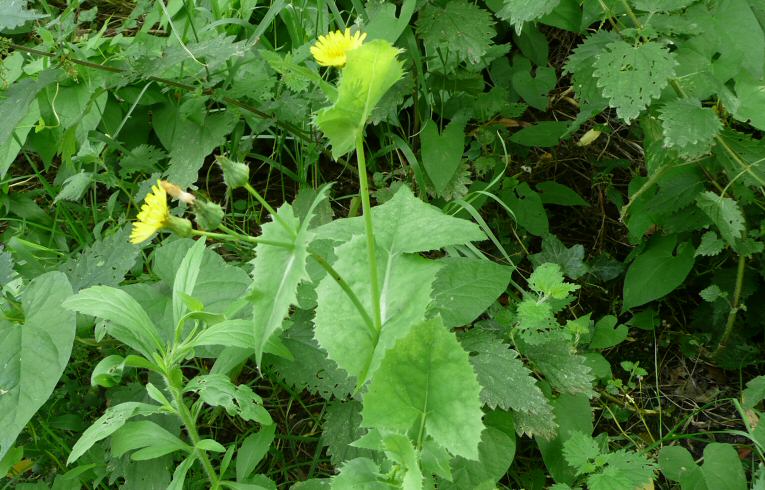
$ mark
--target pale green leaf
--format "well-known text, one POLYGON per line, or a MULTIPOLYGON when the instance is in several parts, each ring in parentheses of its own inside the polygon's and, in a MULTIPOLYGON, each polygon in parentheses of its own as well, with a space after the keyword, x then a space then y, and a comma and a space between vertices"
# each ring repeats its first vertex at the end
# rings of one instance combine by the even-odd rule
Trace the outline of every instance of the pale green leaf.
POLYGON ((683 99, 675 100, 666 104, 661 108, 659 117, 662 121, 664 144, 667 147, 676 149, 680 155, 690 159, 695 158, 710 152, 715 138, 722 128, 722 123, 712 109, 703 107, 698 99, 683 99))
MULTIPOLYGON (((29 105, 28 111, 18 123, 10 136, 4 141, 0 140, 0 177, 4 176, 7 171, 15 161, 30 132, 40 120, 40 111, 38 102, 34 99, 29 105)), ((7 58, 2 62, 6 63, 7 58)), ((20 53, 17 50, 16 54, 20 53)))
POLYGON ((331 490, 356 490, 360 489, 371 490, 390 490, 390 486, 383 481, 383 476, 380 472, 379 466, 373 461, 367 458, 356 458, 344 464, 340 469, 340 473, 331 479, 331 490))
POLYGON ((27 9, 27 0, 0 0, 0 32, 8 30, 12 30, 23 25, 29 21, 47 17, 47 15, 38 13, 37 11, 27 9))
POLYGON ((434 296, 428 310, 428 316, 439 314, 447 327, 451 328, 470 324, 477 318, 505 291, 511 279, 513 269, 491 261, 458 257, 449 257, 438 262, 443 266, 437 275, 433 286, 434 296))
POLYGON ((216 323, 199 333, 194 339, 192 345, 197 346, 207 346, 218 345, 230 347, 238 347, 254 351, 253 324, 251 320, 233 319, 235 320, 226 320, 216 323))
POLYGON ((453 454, 471 459, 478 459, 478 446, 483 428, 479 397, 480 387, 469 361, 468 356, 452 333, 448 332, 439 319, 432 319, 414 326, 406 337, 402 338, 385 357, 364 398, 363 425, 383 430, 389 430, 404 433, 416 426, 422 425, 426 434, 453 454))
POLYGON ((461 62, 476 64, 484 57, 493 44, 492 39, 496 34, 492 17, 489 12, 466 0, 451 0, 443 6, 432 4, 426 6, 418 13, 417 28, 418 37, 422 40, 429 55, 435 59, 440 57, 453 66, 461 62))
POLYGON ((61 266, 60 270, 67 275, 75 291, 96 285, 117 286, 124 278, 127 273, 133 266, 140 251, 139 247, 129 242, 130 226, 126 225, 102 239, 98 239, 91 245, 75 256, 71 258, 61 266))
POLYGON ((520 33, 524 23, 535 20, 550 13, 560 2, 560 0, 504 0, 502 8, 495 14, 500 18, 508 21, 513 24, 517 33, 520 33))
POLYGON ((156 327, 139 303, 123 290, 106 286, 92 286, 65 300, 63 305, 66 309, 98 317, 110 322, 107 329, 112 336, 144 355, 148 359, 152 358, 152 352, 163 347, 156 327))
POLYGON ((347 53, 347 61, 338 84, 338 96, 333 105, 318 112, 315 121, 330 141, 333 157, 337 159, 354 149, 357 138, 362 134, 364 127, 371 112, 385 93, 403 76, 403 68, 397 57, 399 50, 386 41, 379 39, 367 43, 347 53))
POLYGON ((111 435, 125 424, 127 420, 136 415, 149 415, 160 412, 159 406, 136 402, 126 402, 124 403, 107 408, 103 415, 90 426, 80 437, 73 447, 71 452, 67 460, 67 464, 73 463, 97 442, 111 435))
POLYGON ((601 453, 600 449, 596 441, 589 435, 576 431, 564 442, 563 449, 563 454, 567 462, 576 469, 578 475, 589 473, 593 471, 596 467, 594 461, 601 453))
POLYGON ((369 18, 369 23, 365 26, 364 30, 367 34, 367 39, 371 41, 378 38, 386 40, 391 43, 395 43, 408 25, 411 18, 415 11, 416 4, 416 0, 404 0, 397 18, 396 16, 396 5, 388 2, 368 2, 366 6, 366 12, 369 18))
POLYGON ((151 459, 180 450, 189 452, 191 448, 178 438, 156 423, 146 420, 147 421, 127 422, 111 435, 111 453, 118 458, 127 452, 138 449, 145 450, 140 454, 133 454, 133 459, 151 459))
POLYGON ((739 121, 748 122, 753 126, 760 130, 765 130, 765 80, 756 80, 747 73, 743 73, 736 77, 735 87, 738 103, 734 115, 739 121))
POLYGON ((700 244, 695 253, 695 256, 714 256, 718 254, 723 250, 725 243, 718 238, 717 234, 713 231, 707 231, 702 235, 700 244))
POLYGON ((681 446, 665 446, 659 451, 658 462, 663 475, 669 480, 677 482, 687 482, 691 473, 697 473, 697 478, 701 480, 703 478, 700 469, 687 449, 681 446))
POLYGON ((267 453, 274 439, 276 427, 275 425, 267 425, 262 427, 259 431, 250 435, 243 440, 236 457, 236 477, 237 481, 243 481, 247 479, 267 453))
POLYGON ((709 489, 720 490, 747 490, 747 481, 741 461, 736 450, 732 445, 723 443, 710 443, 704 449, 704 462, 702 466, 702 470, 705 483, 709 489))
POLYGON ((752 409, 761 401, 765 398, 765 376, 759 376, 747 382, 746 387, 742 392, 741 396, 742 402, 742 406, 747 409, 752 409))
POLYGON ((262 399, 254 393, 250 387, 246 385, 235 386, 226 375, 220 374, 198 375, 189 381, 183 391, 196 393, 201 401, 212 407, 223 407, 229 415, 237 415, 246 420, 256 421, 264 425, 270 425, 272 422, 269 415, 262 406, 262 399))
MULTIPOLYGON (((406 335, 413 326, 424 319, 426 309, 430 301, 432 284, 440 267, 439 263, 414 255, 389 253, 378 241, 377 254, 381 299, 382 328, 378 338, 370 335, 370 326, 334 279, 327 275, 317 287, 318 303, 315 320, 315 337, 333 361, 363 384, 372 376, 386 352, 400 338, 406 335)), ((372 302, 368 276, 366 236, 358 236, 335 249, 336 261, 333 267, 350 286, 367 312, 372 312, 372 302)), ((400 243, 406 247, 416 240, 400 243)), ((391 244, 395 247, 399 244, 395 242, 391 244)))
POLYGON ((727 296, 727 293, 723 292, 718 285, 713 284, 699 292, 699 296, 705 301, 711 303, 722 297, 723 298, 727 296))
POLYGON ((736 239, 742 238, 745 230, 745 219, 741 211, 737 202, 732 198, 720 196, 710 190, 702 193, 697 197, 696 202, 697 206, 708 216, 717 227, 722 237, 731 245, 735 245, 736 239))
POLYGON ((173 324, 177 325, 181 318, 186 313, 187 307, 183 300, 184 296, 191 296, 197 281, 203 256, 205 249, 205 239, 198 239, 186 254, 176 272, 173 284, 172 300, 173 314, 173 324))
POLYGON ((697 2, 699 0, 629 0, 636 9, 648 12, 668 12, 683 9, 697 2))
POLYGON ((0 459, 10 450, 19 433, 52 393, 69 360, 75 333, 75 315, 62 308, 60 303, 73 293, 64 273, 50 272, 34 278, 22 293, 21 308, 25 317, 23 325, 13 324, 4 319, 0 319, 0 403, 0 459))
POLYGON ((616 41, 607 45, 605 51, 598 56, 594 64, 594 76, 598 79, 597 86, 601 88, 603 94, 609 101, 610 106, 616 108, 618 116, 628 123, 637 117, 653 99, 658 98, 674 73, 675 62, 673 54, 664 46, 656 42, 648 42, 644 44, 633 45, 623 41, 616 41))
POLYGON ((589 345, 589 349, 606 349, 617 345, 625 340, 628 334, 628 326, 620 324, 617 326, 618 320, 614 315, 606 315, 596 322, 592 338, 589 345))
POLYGON ((544 263, 535 268, 528 280, 528 287, 533 291, 550 297, 554 299, 564 299, 573 292, 579 289, 580 285, 564 282, 564 278, 559 265, 554 263, 544 263))
POLYGON ((667 237, 657 237, 653 239, 643 253, 638 256, 629 267, 626 274, 623 291, 623 311, 642 305, 666 295, 681 285, 692 268, 694 263, 694 247, 689 243, 685 242, 676 247, 677 239, 676 235, 667 237))
POLYGON ((588 488, 592 490, 632 490, 642 488, 650 484, 653 480, 654 465, 643 455, 634 451, 620 450, 603 456, 603 460, 606 462, 605 466, 597 473, 591 475, 587 478, 588 488))
POLYGON ((400 477, 402 490, 423 490, 423 475, 419 463, 419 456, 411 440, 405 435, 392 433, 394 434, 383 434, 382 439, 385 454, 389 460, 398 465, 399 470, 402 474, 400 477))
POLYGON ((297 303, 297 287, 300 282, 307 279, 306 263, 308 255, 307 248, 314 234, 307 230, 307 226, 301 226, 290 205, 285 203, 276 211, 283 221, 297 231, 297 236, 293 235, 283 227, 281 222, 275 220, 263 225, 261 237, 265 240, 293 244, 289 249, 263 243, 256 245, 256 257, 253 262, 253 290, 251 296, 253 303, 253 319, 256 361, 261 364, 264 349, 271 336, 281 330, 283 322, 289 311, 290 306, 297 303))
MULTIPOLYGON (((476 223, 446 215, 441 209, 417 199, 408 186, 402 186, 390 200, 372 209, 376 242, 378 246, 383 248, 392 254, 424 252, 435 250, 452 245, 462 245, 475 241, 485 240, 486 236, 476 223)), ((363 216, 336 220, 315 230, 318 238, 330 239, 339 242, 345 242, 355 235, 364 234, 363 216)))

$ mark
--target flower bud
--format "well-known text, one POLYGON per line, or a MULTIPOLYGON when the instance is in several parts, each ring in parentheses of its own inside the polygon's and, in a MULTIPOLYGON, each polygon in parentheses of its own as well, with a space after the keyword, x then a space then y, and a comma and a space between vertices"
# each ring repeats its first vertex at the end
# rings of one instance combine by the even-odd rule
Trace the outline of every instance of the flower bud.
POLYGON ((202 230, 215 230, 220 224, 224 216, 224 212, 221 206, 216 203, 208 201, 204 201, 197 199, 194 204, 193 209, 195 213, 195 220, 202 230))
POLYGON ((187 219, 174 216, 170 215, 164 227, 169 230, 173 233, 180 237, 186 238, 191 236, 193 227, 191 222, 187 219))
POLYGON ((225 184, 231 190, 242 187, 249 182, 249 167, 245 164, 233 161, 225 156, 220 155, 216 157, 216 159, 222 170, 225 184))
POLYGON ((196 198, 191 194, 184 191, 178 186, 165 180, 159 182, 168 195, 169 195, 174 199, 176 199, 186 204, 193 204, 196 198))

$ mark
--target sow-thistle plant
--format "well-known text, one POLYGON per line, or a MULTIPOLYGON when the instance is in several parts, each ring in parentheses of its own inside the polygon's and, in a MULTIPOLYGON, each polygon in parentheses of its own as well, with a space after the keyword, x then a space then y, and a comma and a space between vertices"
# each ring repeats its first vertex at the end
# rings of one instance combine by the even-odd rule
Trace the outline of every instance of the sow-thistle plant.
POLYGON ((186 237, 191 235, 191 224, 188 220, 171 215, 167 202, 167 188, 175 195, 172 196, 191 203, 195 200, 190 194, 182 191, 175 185, 164 181, 158 181, 156 185, 152 186, 151 191, 146 197, 136 220, 133 224, 130 239, 132 244, 139 244, 149 239, 156 233, 162 230, 167 229, 180 236, 186 237))
POLYGON ((352 36, 350 28, 346 28, 344 32, 340 30, 335 31, 319 37, 318 41, 309 49, 319 65, 326 66, 342 67, 346 64, 348 52, 361 46, 367 35, 368 34, 357 31, 352 36))

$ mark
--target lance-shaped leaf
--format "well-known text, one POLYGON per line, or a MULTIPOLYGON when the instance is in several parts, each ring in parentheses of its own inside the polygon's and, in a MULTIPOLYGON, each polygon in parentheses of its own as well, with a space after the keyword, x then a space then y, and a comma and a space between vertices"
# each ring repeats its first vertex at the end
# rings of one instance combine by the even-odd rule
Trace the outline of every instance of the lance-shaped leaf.
POLYGON ((318 112, 315 122, 331 142, 333 158, 337 159, 354 149, 357 136, 362 132, 370 114, 384 94, 403 76, 402 64, 397 58, 399 50, 386 41, 379 39, 370 42, 348 52, 347 61, 338 84, 338 95, 335 104, 318 112))
POLYGON ((479 396, 481 388, 468 359, 468 355, 458 342, 454 334, 448 331, 438 317, 415 326, 407 336, 401 339, 385 357, 364 398, 363 425, 368 427, 405 433, 414 427, 424 427, 425 433, 453 454, 474 460, 478 458, 478 446, 483 428, 481 405, 479 396))
POLYGON ((33 280, 23 294, 22 309, 25 315, 24 325, 16 325, 0 319, 0 460, 6 454, 21 431, 34 414, 50 396, 68 362, 75 333, 75 321, 74 314, 63 309, 61 303, 72 291, 66 276, 59 272, 49 272, 33 280))
POLYGON ((304 220, 300 222, 293 209, 288 203, 283 205, 276 211, 280 219, 263 225, 261 239, 264 241, 256 246, 256 257, 253 262, 253 287, 252 291, 255 353, 258 365, 261 364, 263 352, 271 336, 282 329, 282 323, 289 311, 290 306, 297 303, 297 287, 302 280, 309 278, 306 269, 306 262, 308 255, 308 247, 315 235, 307 229, 317 205, 326 198, 328 187, 324 187, 317 195, 304 220), (287 244, 292 246, 286 247, 269 244, 268 242, 287 244), (293 231, 287 230, 285 226, 291 227, 293 231))

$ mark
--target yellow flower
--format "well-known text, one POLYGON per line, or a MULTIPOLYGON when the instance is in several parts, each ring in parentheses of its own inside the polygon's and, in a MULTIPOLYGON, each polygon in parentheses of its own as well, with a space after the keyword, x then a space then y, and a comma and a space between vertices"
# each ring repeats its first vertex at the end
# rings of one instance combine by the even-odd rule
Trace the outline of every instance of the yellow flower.
POLYGON ((138 244, 150 238, 153 234, 166 226, 170 218, 167 202, 167 195, 165 190, 158 180, 158 185, 152 186, 152 192, 147 195, 135 222, 133 223, 133 227, 130 238, 131 243, 138 244))
POLYGON ((357 32, 351 36, 351 29, 347 27, 344 33, 339 30, 329 33, 325 36, 320 36, 316 44, 309 49, 319 65, 326 66, 334 66, 341 67, 345 65, 347 51, 360 47, 368 34, 357 32))

